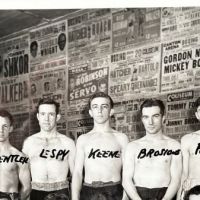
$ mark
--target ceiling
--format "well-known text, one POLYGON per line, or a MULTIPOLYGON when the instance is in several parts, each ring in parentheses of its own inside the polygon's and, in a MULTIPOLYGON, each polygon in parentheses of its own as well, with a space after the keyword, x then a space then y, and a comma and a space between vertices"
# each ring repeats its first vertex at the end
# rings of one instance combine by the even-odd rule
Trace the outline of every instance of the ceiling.
POLYGON ((46 22, 50 22, 50 21, 55 19, 69 14, 78 10, 79 9, 53 9, 49 10, 43 9, 39 9, 41 10, 0 10, 0 38, 5 37, 6 37, 11 34, 37 25, 46 22))

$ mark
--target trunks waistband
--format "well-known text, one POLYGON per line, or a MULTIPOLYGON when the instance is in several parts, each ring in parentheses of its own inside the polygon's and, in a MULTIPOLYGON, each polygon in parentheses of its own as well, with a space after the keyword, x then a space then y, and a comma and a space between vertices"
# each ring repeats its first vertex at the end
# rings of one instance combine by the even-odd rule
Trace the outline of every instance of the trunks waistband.
POLYGON ((111 181, 107 182, 98 181, 94 181, 91 183, 85 183, 84 181, 83 185, 85 186, 97 188, 95 187, 102 187, 111 186, 120 185, 121 183, 121 181, 115 182, 111 181))
POLYGON ((34 182, 30 183, 32 184, 32 189, 36 190, 47 191, 52 191, 59 190, 67 188, 69 188, 69 184, 68 181, 62 181, 62 182, 46 183, 38 183, 34 182))
POLYGON ((150 188, 138 186, 134 186, 139 189, 150 190, 154 190, 167 189, 167 187, 154 188, 150 188))
POLYGON ((7 199, 5 200, 9 199, 13 200, 17 199, 21 199, 19 197, 19 193, 13 192, 15 193, 3 192, 0 191, 0 200, 7 199))

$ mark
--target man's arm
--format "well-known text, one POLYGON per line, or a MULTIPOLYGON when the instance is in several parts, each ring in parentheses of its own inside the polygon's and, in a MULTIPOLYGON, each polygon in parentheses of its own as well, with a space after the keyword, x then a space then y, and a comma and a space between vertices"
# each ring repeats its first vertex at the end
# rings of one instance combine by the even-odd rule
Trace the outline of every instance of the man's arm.
POLYGON ((20 194, 22 200, 28 200, 29 195, 31 191, 31 177, 30 172, 29 163, 19 163, 18 168, 19 166, 19 180, 21 185, 20 194))
POLYGON ((183 190, 184 181, 188 178, 189 166, 189 149, 188 144, 190 144, 190 139, 187 134, 186 136, 183 136, 181 140, 181 149, 183 161, 183 170, 182 174, 180 187, 177 195, 177 200, 180 200, 181 196, 181 194, 183 190))
POLYGON ((138 194, 135 186, 133 182, 134 173, 135 165, 135 148, 134 150, 135 144, 133 143, 129 143, 126 149, 124 158, 123 169, 123 179, 122 184, 126 192, 131 199, 137 200, 141 200, 141 199, 138 194))
MULTIPOLYGON (((179 189, 181 177, 182 169, 182 157, 181 152, 180 150, 178 155, 172 155, 172 158, 170 168, 170 172, 171 176, 170 185, 169 183, 168 188, 162 200, 171 200, 176 194, 178 189, 179 189)), ((180 144, 176 141, 172 141, 174 142, 173 147, 173 149, 177 150, 180 149, 180 144)))
MULTIPOLYGON (((122 150, 121 148, 122 154, 122 163, 124 163, 125 151, 126 148, 129 141, 128 142, 128 138, 125 134, 121 135, 123 136, 120 141, 121 141, 122 150)), ((129 199, 125 191, 123 191, 123 195, 122 200, 129 200, 129 199)), ((123 170, 123 165, 122 168, 123 170)))
POLYGON ((72 175, 74 170, 74 166, 75 154, 76 150, 74 142, 75 141, 71 141, 71 146, 69 155, 68 160, 70 171, 72 175))
POLYGON ((79 137, 77 141, 76 150, 75 164, 72 179, 72 200, 79 200, 81 188, 82 184, 83 174, 84 158, 85 159, 84 155, 84 151, 83 147, 84 139, 86 138, 82 138, 86 135, 83 135, 79 137))

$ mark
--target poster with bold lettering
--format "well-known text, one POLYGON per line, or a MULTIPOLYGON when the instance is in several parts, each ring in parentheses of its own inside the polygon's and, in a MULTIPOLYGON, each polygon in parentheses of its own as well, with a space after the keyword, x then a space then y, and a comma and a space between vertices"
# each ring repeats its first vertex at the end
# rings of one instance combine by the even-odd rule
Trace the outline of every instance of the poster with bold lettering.
POLYGON ((8 110, 13 116, 14 120, 13 126, 14 128, 13 132, 10 136, 10 140, 11 144, 15 146, 16 148, 21 149, 24 138, 28 137, 29 131, 29 75, 30 70, 29 65, 28 42, 28 35, 21 35, 23 36, 13 38, 0 43, 0 103, 0 108, 8 110))
MULTIPOLYGON (((42 66, 44 69, 48 69, 49 65, 42 65, 44 61, 45 62, 47 61, 49 62, 56 59, 61 59, 61 61, 66 58, 67 48, 67 38, 66 21, 61 21, 54 23, 42 26, 43 27, 32 29, 30 32, 30 43, 29 47, 30 53, 30 58, 31 72, 43 70, 42 66)), ((56 67, 56 65, 52 65, 51 68, 52 70, 52 67, 56 67)))
POLYGON ((97 57, 106 56, 104 55, 110 54, 111 50, 111 9, 94 9, 90 10, 85 10, 74 16, 69 17, 68 22, 68 62, 69 64, 86 60, 97 57))
POLYGON ((2 74, 1 72, 2 77, 0 80, 0 107, 7 109, 13 114, 20 113, 29 112, 29 98, 28 100, 29 95, 28 91, 29 85, 29 75, 28 77, 29 70, 29 66, 28 43, 28 35, 22 35, 24 36, 14 38, 0 43, 0 48, 2 63, 2 74))
POLYGON ((66 107, 65 100, 66 81, 66 77, 65 68, 60 68, 49 71, 47 71, 36 73, 34 73, 30 74, 30 92, 31 98, 30 96, 31 104, 31 111, 30 115, 31 121, 31 131, 30 129, 31 134, 36 132, 39 128, 38 125, 38 121, 34 112, 38 102, 41 98, 50 98, 54 100, 60 104, 61 119, 57 124, 58 129, 61 133, 65 133, 66 132, 65 111, 65 105, 66 107))
POLYGON ((182 36, 185 36, 191 34, 198 33, 200 29, 200 8, 198 7, 163 7, 161 11, 161 40, 163 41, 172 40, 182 36))
POLYGON ((177 91, 184 89, 191 89, 200 87, 200 37, 198 33, 193 35, 189 35, 186 37, 182 37, 176 40, 168 41, 162 45, 163 52, 162 57, 162 63, 161 86, 161 92, 177 91))
POLYGON ((127 8, 129 9, 125 9, 115 12, 113 12, 112 17, 112 40, 113 40, 112 44, 112 48, 114 52, 123 50, 134 47, 136 45, 140 45, 152 41, 150 42, 157 40, 157 42, 160 38, 160 20, 161 16, 160 12, 160 8, 127 8))
POLYGON ((183 135, 196 131, 200 129, 200 125, 198 120, 196 118, 195 113, 196 109, 195 104, 196 99, 198 98, 200 94, 200 90, 185 90, 187 91, 172 93, 168 93, 166 99, 166 118, 164 126, 164 130, 165 134, 173 137, 174 138, 180 139, 183 135))
POLYGON ((78 63, 74 63, 68 66, 68 108, 66 111, 69 118, 76 117, 80 118, 81 115, 84 119, 84 117, 88 116, 88 109, 87 107, 89 98, 95 93, 99 91, 103 92, 108 93, 108 71, 110 59, 110 55, 103 57, 99 58, 95 58, 88 60, 83 61, 78 63))
POLYGON ((130 50, 116 53, 111 55, 111 60, 109 77, 109 93, 114 100, 115 101, 119 101, 119 99, 123 100, 125 98, 129 97, 136 98, 136 93, 138 99, 138 96, 146 96, 151 95, 154 93, 158 93, 160 88, 160 61, 161 49, 159 44, 152 45, 144 46, 136 48, 130 50))

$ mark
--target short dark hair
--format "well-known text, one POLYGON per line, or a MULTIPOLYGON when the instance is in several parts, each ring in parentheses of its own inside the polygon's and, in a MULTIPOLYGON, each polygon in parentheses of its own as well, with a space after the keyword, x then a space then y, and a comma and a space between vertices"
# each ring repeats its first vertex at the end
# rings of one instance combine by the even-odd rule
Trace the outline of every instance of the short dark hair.
POLYGON ((51 105, 55 105, 56 110, 56 114, 60 114, 59 113, 60 104, 52 99, 48 98, 44 98, 46 99, 40 99, 37 106, 36 107, 36 112, 39 113, 39 106, 45 104, 51 105))
POLYGON ((110 103, 110 107, 113 108, 114 104, 114 103, 111 97, 107 94, 103 92, 98 92, 94 94, 90 97, 88 104, 89 110, 91 108, 91 104, 92 100, 96 98, 101 97, 108 99, 109 99, 110 103))
POLYGON ((141 104, 140 109, 140 114, 142 117, 142 111, 144 107, 148 107, 157 106, 160 108, 160 112, 162 116, 164 115, 165 111, 165 106, 163 102, 163 101, 156 99, 155 99, 149 98, 151 99, 147 99, 141 104))
POLYGON ((196 110, 200 105, 200 97, 198 97, 195 102, 195 104, 196 110))
POLYGON ((0 117, 7 118, 9 119, 11 127, 13 124, 13 120, 14 122, 13 117, 7 110, 1 109, 0 110, 0 117))
POLYGON ((192 195, 200 195, 200 185, 195 185, 197 186, 193 187, 188 191, 187 192, 184 198, 184 200, 189 200, 189 197, 192 195))

